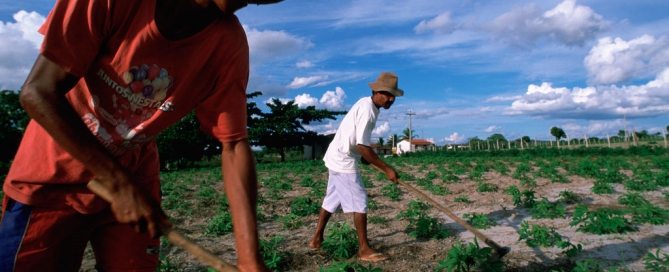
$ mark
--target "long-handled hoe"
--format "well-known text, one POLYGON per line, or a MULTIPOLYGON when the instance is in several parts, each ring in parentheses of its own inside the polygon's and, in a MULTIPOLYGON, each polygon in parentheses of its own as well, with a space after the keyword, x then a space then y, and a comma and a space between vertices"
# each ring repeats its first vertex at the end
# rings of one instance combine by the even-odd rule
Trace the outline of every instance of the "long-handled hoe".
MULTIPOLYGON (((510 252, 510 247, 502 247, 482 233, 472 226, 465 221, 461 219, 451 211, 447 208, 428 196, 424 193, 416 188, 398 179, 397 183, 410 191, 414 193, 424 200, 429 202, 457 223, 472 233, 479 239, 492 248, 495 252, 495 257, 501 258, 510 252)), ((372 166, 379 170, 383 172, 381 169, 372 164, 372 166)))
POLYGON ((475 235, 479 239, 492 248, 495 252, 497 258, 501 258, 510 252, 510 247, 502 247, 469 224, 465 221, 461 219, 447 208, 431 198, 419 190, 412 186, 397 179, 397 183, 416 194, 422 199, 431 203, 441 211, 445 213, 450 218, 463 227, 475 235))
MULTIPOLYGON (((201 262, 206 265, 219 271, 227 272, 232 271, 238 271, 236 267, 222 260, 209 251, 173 229, 171 226, 161 225, 160 228, 162 235, 166 237, 170 243, 188 252, 201 262)), ((90 190, 107 201, 111 201, 112 198, 110 194, 101 184, 94 180, 92 180, 86 185, 90 190)))

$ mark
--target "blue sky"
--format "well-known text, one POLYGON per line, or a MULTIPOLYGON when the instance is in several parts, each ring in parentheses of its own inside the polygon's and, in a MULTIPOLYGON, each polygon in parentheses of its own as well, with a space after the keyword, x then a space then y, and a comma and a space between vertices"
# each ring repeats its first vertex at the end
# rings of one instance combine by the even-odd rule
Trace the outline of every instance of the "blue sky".
MULTIPOLYGON (((279 4, 267 6, 250 6, 237 13, 247 32, 252 61, 249 91, 262 91, 261 103, 273 98, 292 100, 303 106, 309 105, 336 110, 346 110, 360 98, 371 94, 367 83, 374 81, 380 71, 393 71, 398 74, 400 87, 405 90, 405 96, 398 99, 390 110, 382 110, 373 138, 398 134, 409 125, 408 111, 414 112, 411 124, 419 137, 431 139, 438 144, 461 142, 472 137, 486 138, 498 132, 512 140, 526 135, 534 139, 550 139, 549 129, 554 126, 562 127, 571 138, 613 135, 623 128, 661 132, 669 125, 669 1, 659 0, 616 1, 606 0, 580 1, 503 1, 363 0, 357 1, 287 0, 279 4)), ((18 89, 36 56, 41 37, 35 32, 55 1, 1 1, 0 6, 0 89, 18 89)), ((338 127, 339 120, 314 125, 309 128, 324 133, 332 132, 338 127)))

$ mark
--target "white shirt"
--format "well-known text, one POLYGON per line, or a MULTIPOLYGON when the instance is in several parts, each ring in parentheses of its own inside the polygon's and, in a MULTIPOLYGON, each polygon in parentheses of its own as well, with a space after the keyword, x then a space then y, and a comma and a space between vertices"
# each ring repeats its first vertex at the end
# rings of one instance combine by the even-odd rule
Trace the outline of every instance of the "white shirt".
POLYGON ((357 101, 344 117, 336 133, 325 154, 323 159, 327 168, 334 171, 342 173, 355 173, 358 171, 357 164, 362 155, 357 152, 356 146, 359 144, 369 146, 371 145, 371 133, 375 126, 379 111, 372 101, 371 97, 365 97, 357 101))

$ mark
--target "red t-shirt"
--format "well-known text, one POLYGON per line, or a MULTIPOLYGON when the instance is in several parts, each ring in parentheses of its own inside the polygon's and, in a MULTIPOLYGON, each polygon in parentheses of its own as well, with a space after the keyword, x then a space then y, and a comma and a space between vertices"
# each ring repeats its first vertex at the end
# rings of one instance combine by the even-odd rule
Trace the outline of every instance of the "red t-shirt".
MULTIPOLYGON (((40 31, 45 35, 40 53, 74 75, 83 77, 67 95, 67 99, 94 135, 127 169, 137 181, 154 187, 159 180, 159 163, 155 141, 156 135, 194 109, 203 129, 223 142, 246 139, 246 91, 249 69, 248 45, 244 31, 235 15, 224 16, 192 36, 177 41, 169 40, 162 36, 154 20, 156 1, 152 0, 61 1, 57 2, 40 31)), ((84 186, 93 177, 81 163, 62 150, 39 124, 30 122, 3 187, 9 197, 26 204, 51 207, 70 206, 84 213, 97 211, 106 205, 84 186)))

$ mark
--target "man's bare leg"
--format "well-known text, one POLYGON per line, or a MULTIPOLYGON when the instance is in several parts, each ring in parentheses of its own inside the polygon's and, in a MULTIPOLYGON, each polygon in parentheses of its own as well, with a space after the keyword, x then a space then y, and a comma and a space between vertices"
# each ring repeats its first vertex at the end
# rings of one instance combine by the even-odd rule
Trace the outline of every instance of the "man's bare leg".
POLYGON ((319 215, 319 219, 317 225, 316 231, 314 235, 310 241, 309 240, 308 246, 313 249, 317 249, 320 248, 324 239, 324 231, 327 224, 332 214, 326 210, 322 208, 321 209, 319 215))
POLYGON ((354 213, 354 223, 358 237, 359 242, 359 246, 358 257, 366 257, 378 253, 378 252, 370 247, 368 242, 367 235, 367 213, 354 213))

